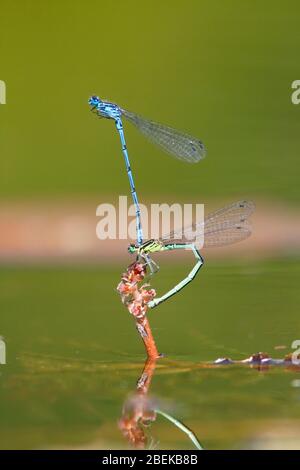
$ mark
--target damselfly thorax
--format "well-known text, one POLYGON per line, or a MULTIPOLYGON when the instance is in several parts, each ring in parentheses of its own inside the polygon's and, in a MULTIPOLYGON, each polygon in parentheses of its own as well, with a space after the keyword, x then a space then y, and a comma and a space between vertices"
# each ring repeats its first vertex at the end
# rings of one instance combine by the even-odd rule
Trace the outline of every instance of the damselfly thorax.
POLYGON ((128 250, 131 253, 136 253, 138 257, 139 256, 146 256, 146 255, 161 251, 164 249, 164 245, 161 241, 153 239, 151 239, 146 241, 140 245, 133 244, 129 245, 128 250))
POLYGON ((144 260, 148 266, 151 274, 155 273, 159 270, 159 266, 157 264, 149 255, 158 252, 165 250, 165 246, 163 242, 153 239, 151 239, 144 242, 140 245, 134 244, 130 244, 128 247, 128 252, 132 254, 136 253, 138 259, 144 260))

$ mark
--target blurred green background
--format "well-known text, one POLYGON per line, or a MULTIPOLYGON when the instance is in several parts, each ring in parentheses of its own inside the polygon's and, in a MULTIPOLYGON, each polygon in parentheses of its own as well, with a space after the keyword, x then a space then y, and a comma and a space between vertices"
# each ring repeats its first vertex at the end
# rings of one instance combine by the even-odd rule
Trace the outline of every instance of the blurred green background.
POLYGON ((164 155, 126 125, 127 138, 141 199, 156 194, 191 195, 204 198, 242 195, 270 196, 298 202, 299 138, 299 108, 291 103, 291 84, 299 75, 298 51, 299 39, 298 16, 299 4, 290 0, 283 5, 281 1, 171 1, 144 3, 133 1, 54 1, 50 2, 1 0, 1 78, 7 84, 7 106, 1 106, 1 150, 0 193, 3 198, 74 195, 125 194, 127 185, 118 138, 112 122, 97 120, 88 110, 87 99, 93 92, 145 116, 187 131, 202 138, 208 149, 208 158, 193 168, 164 155))
MULTIPOLYGON (((248 198, 258 201, 269 201, 276 213, 277 203, 299 210, 299 106, 291 104, 292 82, 299 78, 299 1, 185 1, 143 2, 1 0, 0 56, 1 60, 0 79, 7 83, 7 105, 0 105, 0 210, 6 215, 12 203, 20 206, 50 201, 57 212, 65 200, 84 203, 93 216, 98 203, 114 201, 119 194, 128 194, 128 183, 117 134, 111 121, 97 119, 88 111, 87 98, 94 93, 137 113, 201 137, 209 151, 206 159, 193 167, 163 154, 126 123, 127 141, 141 201, 223 201, 248 198)), ((119 448, 128 446, 117 427, 123 403, 142 371, 144 354, 133 323, 114 289, 124 268, 123 261, 98 258, 96 267, 74 261, 70 268, 52 258, 51 265, 32 266, 8 263, 4 254, 1 258, 0 330, 7 347, 7 365, 0 365, 0 448, 69 447, 119 448)), ((208 260, 201 274, 185 291, 151 313, 150 321, 160 350, 168 356, 153 380, 152 394, 171 403, 172 413, 194 430, 206 448, 277 447, 299 447, 300 409, 298 372, 284 367, 261 371, 235 367, 201 370, 205 363, 223 355, 241 359, 261 350, 279 358, 291 351, 291 342, 299 338, 299 251, 292 250, 287 257, 288 246, 272 259, 208 260)), ((152 283, 162 293, 186 274, 191 258, 171 265, 165 257, 160 273, 152 283)), ((153 427, 162 448, 186 448, 192 446, 178 430, 158 419, 153 427)), ((37 243, 33 219, 29 218, 28 243, 37 243)), ((277 229, 267 223, 262 234, 266 239, 277 229)), ((11 225, 11 238, 17 237, 17 226, 11 225)))

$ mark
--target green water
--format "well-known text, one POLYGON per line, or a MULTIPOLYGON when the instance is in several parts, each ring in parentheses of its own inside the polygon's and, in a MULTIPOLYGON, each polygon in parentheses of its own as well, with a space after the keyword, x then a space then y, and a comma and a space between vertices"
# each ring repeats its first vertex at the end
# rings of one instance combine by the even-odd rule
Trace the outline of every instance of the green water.
MULTIPOLYGON (((0 332, 6 342, 7 364, 0 366, 0 448, 37 448, 62 447, 129 448, 118 427, 124 402, 134 390, 142 371, 145 356, 142 344, 135 330, 133 321, 112 288, 117 284, 120 273, 117 267, 97 268, 73 267, 69 268, 0 268, 1 290, 0 299, 1 321, 0 332)), ((152 400, 162 409, 183 422, 194 431, 205 448, 239 448, 257 446, 262 433, 280 429, 280 443, 284 444, 292 429, 300 425, 300 390, 292 386, 300 373, 280 366, 261 371, 245 366, 207 368, 207 362, 223 356, 241 360, 258 351, 265 351, 274 357, 281 357, 291 351, 291 342, 300 338, 299 301, 300 262, 290 260, 264 263, 222 264, 208 263, 197 279, 179 295, 150 313, 149 317, 159 349, 167 357, 159 360, 150 389, 152 400), (287 348, 276 350, 277 345, 287 348)), ((190 440, 160 415, 147 431, 160 448, 194 448, 190 440)), ((160 293, 184 273, 184 266, 165 266, 159 276, 153 279, 153 285, 160 293)))

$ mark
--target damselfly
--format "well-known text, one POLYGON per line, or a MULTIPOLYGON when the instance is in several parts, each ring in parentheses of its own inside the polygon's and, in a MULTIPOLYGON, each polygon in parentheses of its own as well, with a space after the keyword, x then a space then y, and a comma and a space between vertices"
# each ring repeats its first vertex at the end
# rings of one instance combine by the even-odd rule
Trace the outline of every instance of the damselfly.
POLYGON ((126 168, 130 184, 133 200, 135 205, 137 230, 137 245, 140 246, 143 242, 143 237, 140 208, 131 168, 124 134, 122 118, 123 116, 130 122, 136 126, 138 130, 150 140, 161 147, 167 152, 171 154, 175 157, 186 162, 195 163, 205 157, 205 149, 203 143, 198 139, 169 127, 160 124, 143 118, 134 113, 128 111, 113 103, 102 101, 98 96, 93 96, 88 100, 92 110, 98 114, 97 116, 114 120, 121 140, 122 149, 125 160, 126 168))
POLYGON ((249 201, 239 201, 213 212, 206 217, 204 221, 183 229, 173 231, 159 239, 152 239, 145 242, 141 245, 130 244, 127 250, 131 253, 137 253, 137 258, 143 259, 146 263, 148 255, 158 252, 182 249, 191 250, 197 260, 195 265, 189 274, 183 280, 161 297, 154 299, 147 304, 151 308, 155 307, 177 293, 190 282, 194 279, 204 262, 196 243, 191 241, 191 234, 196 240, 203 239, 203 247, 212 247, 228 245, 242 240, 251 235, 251 227, 248 221, 248 217, 253 213, 255 206, 253 202, 249 201))

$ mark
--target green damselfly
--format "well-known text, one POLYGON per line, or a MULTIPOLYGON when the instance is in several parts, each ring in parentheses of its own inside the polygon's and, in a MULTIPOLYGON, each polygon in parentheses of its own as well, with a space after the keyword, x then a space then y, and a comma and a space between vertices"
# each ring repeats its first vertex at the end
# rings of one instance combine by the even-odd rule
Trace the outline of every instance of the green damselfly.
MULTIPOLYGON (((129 245, 128 252, 137 254, 137 259, 141 259, 147 264, 149 255, 160 252, 184 249, 192 251, 196 259, 196 263, 190 273, 174 287, 161 297, 152 300, 147 304, 151 308, 155 307, 177 293, 184 287, 193 280, 203 265, 204 261, 197 246, 197 242, 191 241, 192 237, 203 240, 203 248, 212 247, 223 246, 235 243, 245 239, 251 235, 251 227, 248 220, 249 216, 254 212, 255 206, 252 201, 238 201, 215 211, 206 216, 203 222, 197 223, 183 229, 175 230, 159 239, 152 239, 145 242, 141 245, 133 244, 129 245)), ((150 262, 155 264, 149 270, 158 269, 158 267, 151 258, 150 262)))

